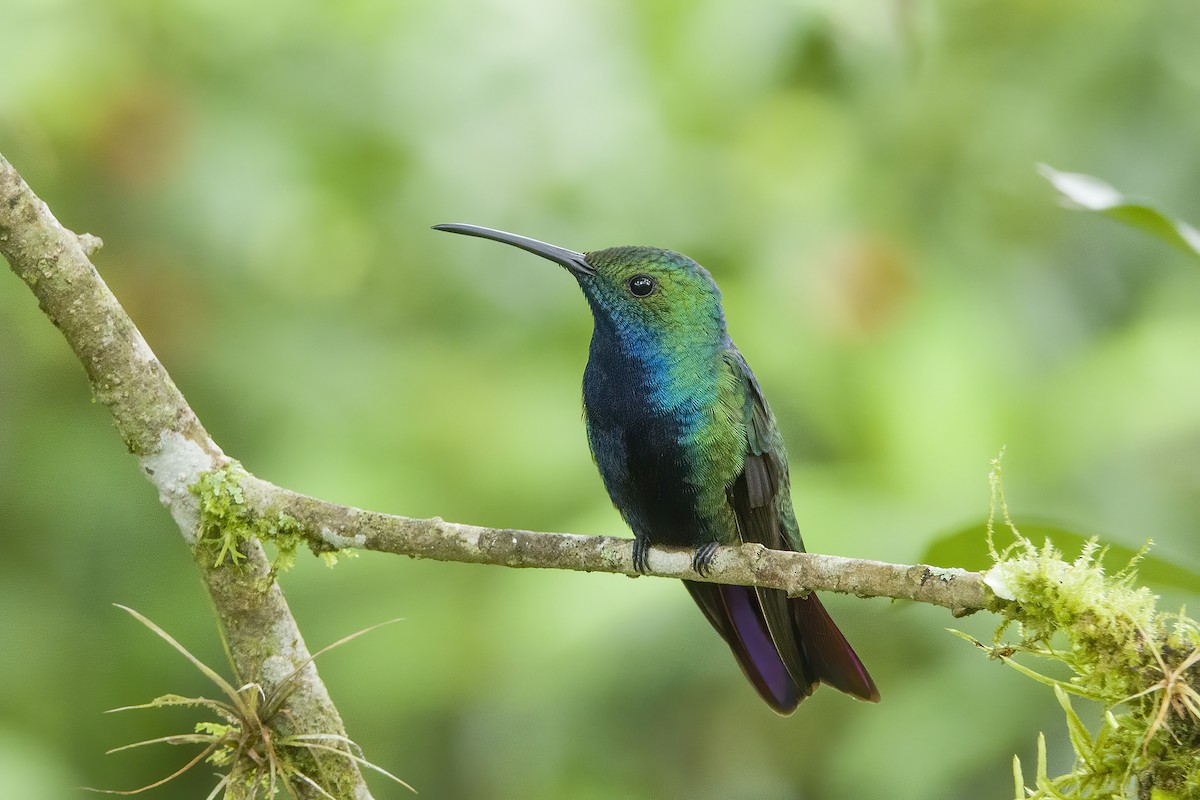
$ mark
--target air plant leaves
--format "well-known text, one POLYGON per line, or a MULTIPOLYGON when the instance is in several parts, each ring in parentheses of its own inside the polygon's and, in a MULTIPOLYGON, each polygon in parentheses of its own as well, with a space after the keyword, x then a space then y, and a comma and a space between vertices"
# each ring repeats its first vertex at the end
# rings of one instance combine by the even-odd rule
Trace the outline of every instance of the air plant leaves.
MULTIPOLYGON (((291 673, 281 682, 280 686, 284 687, 292 684, 306 667, 319 656, 352 640, 384 626, 399 622, 403 618, 394 618, 365 628, 348 635, 326 646, 309 656, 307 660, 295 667, 291 673)), ((281 691, 276 693, 271 702, 267 702, 264 714, 273 714, 286 697, 286 692, 281 691)))
POLYGON ((234 708, 243 713, 247 712, 245 701, 242 695, 218 673, 204 663, 191 653, 169 634, 146 617, 135 610, 119 604, 113 604, 127 612, 182 654, 225 694, 231 701, 234 708))
POLYGON ((107 710, 105 713, 113 713, 125 711, 161 708, 170 706, 201 707, 207 708, 232 724, 236 724, 239 718, 237 710, 226 703, 202 697, 186 697, 170 694, 159 697, 148 703, 124 706, 107 710))
POLYGON ((90 787, 82 787, 88 790, 99 793, 119 795, 135 795, 163 785, 185 773, 205 759, 210 753, 218 747, 219 742, 213 742, 184 765, 170 775, 134 790, 120 790, 102 789, 90 787))
POLYGON ((380 773, 395 782, 416 793, 415 789, 409 784, 388 771, 364 758, 360 746, 347 737, 331 734, 305 734, 289 737, 285 742, 289 744, 294 743, 303 746, 326 750, 338 755, 351 759, 360 766, 365 767, 380 773), (323 741, 333 741, 346 745, 350 751, 324 744, 323 741))
POLYGON ((231 702, 171 694, 163 695, 148 703, 124 706, 110 711, 122 711, 172 706, 191 706, 206 708, 225 722, 204 721, 197 723, 193 732, 163 736, 122 746, 109 751, 113 753, 155 744, 199 744, 207 746, 182 767, 166 777, 134 790, 90 789, 105 794, 133 795, 164 785, 206 760, 216 766, 229 768, 208 797, 212 800, 224 789, 244 786, 252 799, 262 790, 267 798, 275 797, 279 784, 290 798, 299 798, 292 784, 304 784, 320 796, 335 800, 324 787, 297 766, 295 755, 299 752, 319 752, 339 756, 358 766, 371 769, 415 792, 409 784, 365 758, 360 747, 344 735, 318 733, 296 734, 274 741, 272 723, 296 685, 302 672, 317 656, 398 619, 389 620, 351 634, 317 651, 267 691, 259 683, 250 682, 236 689, 218 673, 195 656, 163 629, 135 610, 117 605, 181 653, 219 689, 231 702))
POLYGON ((1143 231, 1179 249, 1200 260, 1200 231, 1187 223, 1173 218, 1147 203, 1129 198, 1101 179, 1086 174, 1061 172, 1041 163, 1038 167, 1039 173, 1049 181, 1060 194, 1064 205, 1070 208, 1097 213, 1143 231))

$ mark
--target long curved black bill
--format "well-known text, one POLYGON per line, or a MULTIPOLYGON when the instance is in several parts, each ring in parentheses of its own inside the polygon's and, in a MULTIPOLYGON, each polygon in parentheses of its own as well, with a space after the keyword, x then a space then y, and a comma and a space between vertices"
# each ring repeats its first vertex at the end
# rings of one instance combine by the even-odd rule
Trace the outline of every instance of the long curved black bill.
POLYGON ((469 224, 451 223, 432 226, 434 230, 443 231, 488 239, 514 246, 560 264, 573 273, 579 275, 592 275, 596 272, 587 262, 584 254, 563 248, 520 235, 469 224))

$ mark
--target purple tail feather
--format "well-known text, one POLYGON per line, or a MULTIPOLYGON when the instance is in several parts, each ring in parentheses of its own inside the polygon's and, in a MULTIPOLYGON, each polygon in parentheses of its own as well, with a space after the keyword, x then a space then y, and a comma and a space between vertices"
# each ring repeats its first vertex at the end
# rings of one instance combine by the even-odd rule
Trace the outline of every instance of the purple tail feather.
POLYGON ((860 699, 878 703, 879 693, 868 673, 815 595, 789 599, 784 592, 729 585, 707 584, 685 581, 686 586, 711 623, 727 642, 744 673, 765 701, 778 713, 788 714, 823 681, 860 699))

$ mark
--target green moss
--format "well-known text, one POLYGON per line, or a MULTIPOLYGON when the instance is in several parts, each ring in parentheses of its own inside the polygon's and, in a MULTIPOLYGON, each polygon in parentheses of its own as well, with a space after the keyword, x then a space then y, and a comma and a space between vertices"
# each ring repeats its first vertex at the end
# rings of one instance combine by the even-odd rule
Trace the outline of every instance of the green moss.
POLYGON ((272 571, 286 571, 294 566, 298 547, 305 541, 298 522, 293 518, 281 511, 277 511, 273 514, 255 519, 255 534, 259 539, 273 542, 277 551, 272 563, 272 571))
POLYGON ((1033 679, 1054 686, 1077 758, 1070 772, 1056 777, 1048 776, 1041 740, 1033 789, 1027 790, 1019 759, 1013 764, 1019 798, 1169 798, 1173 800, 1200 800, 1200 624, 1184 615, 1159 612, 1151 590, 1136 585, 1136 566, 1145 549, 1122 571, 1107 575, 1102 564, 1104 550, 1090 541, 1076 559, 1068 560, 1048 541, 1039 548, 1021 535, 1009 519, 999 487, 998 463, 993 473, 994 510, 998 504, 1017 541, 1002 553, 992 552, 996 563, 984 578, 997 596, 990 609, 1004 616, 988 652, 1033 679), (1101 704, 1104 722, 1093 736, 1075 713, 1070 694, 1101 704), (1055 680, 1012 658, 1022 653, 1066 665, 1073 675, 1066 681, 1055 680))
POLYGON ((246 472, 235 461, 224 469, 205 473, 188 490, 198 498, 200 510, 200 531, 196 547, 207 547, 215 552, 214 566, 222 566, 227 558, 236 565, 246 557, 239 549, 254 533, 246 508, 240 481, 246 472))
POLYGON ((1021 537, 989 571, 986 580, 998 597, 1010 599, 996 608, 1006 620, 997 633, 998 639, 1014 622, 1019 629, 1023 648, 1052 651, 1077 671, 1074 683, 1080 694, 1102 698, 1124 698, 1141 689, 1137 670, 1148 659, 1147 637, 1161 642, 1161 622, 1155 608, 1155 596, 1146 588, 1132 585, 1136 574, 1132 566, 1114 576, 1106 575, 1101 562, 1104 553, 1093 540, 1076 559, 1067 562, 1048 540, 1040 549, 1021 537), (1065 634, 1067 650, 1054 648, 1052 641, 1056 634, 1065 634))
POLYGON ((277 552, 271 563, 273 572, 289 570, 295 563, 297 548, 306 540, 299 522, 281 510, 256 515, 246 505, 241 483, 247 474, 240 464, 234 462, 223 469, 205 473, 188 490, 199 499, 200 513, 200 534, 196 546, 212 552, 214 566, 219 567, 227 562, 236 565, 246 558, 242 547, 253 538, 274 545, 277 552))

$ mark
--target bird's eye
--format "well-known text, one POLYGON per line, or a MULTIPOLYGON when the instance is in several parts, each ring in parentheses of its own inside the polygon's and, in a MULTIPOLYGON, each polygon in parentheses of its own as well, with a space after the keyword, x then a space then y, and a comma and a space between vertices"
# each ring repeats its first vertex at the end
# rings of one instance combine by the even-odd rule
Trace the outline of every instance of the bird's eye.
POLYGON ((627 283, 630 293, 637 297, 646 297, 655 291, 657 284, 654 278, 648 275, 640 274, 629 279, 627 283))

